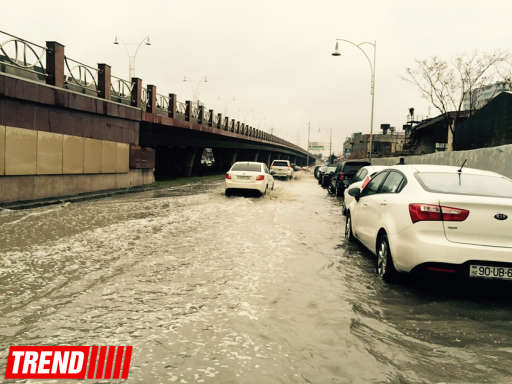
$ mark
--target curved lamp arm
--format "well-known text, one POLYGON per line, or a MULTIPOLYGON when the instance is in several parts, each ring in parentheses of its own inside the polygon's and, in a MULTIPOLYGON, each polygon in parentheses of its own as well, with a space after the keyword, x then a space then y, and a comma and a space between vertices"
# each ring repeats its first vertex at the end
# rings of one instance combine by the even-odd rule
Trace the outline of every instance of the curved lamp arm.
POLYGON ((337 38, 336 41, 342 41, 350 44, 354 46, 360 50, 363 54, 367 60, 370 66, 370 70, 373 76, 375 70, 374 65, 372 62, 370 58, 365 50, 361 48, 361 46, 367 44, 373 47, 374 51, 376 48, 376 43, 374 42, 362 42, 358 44, 348 40, 340 38, 337 38))

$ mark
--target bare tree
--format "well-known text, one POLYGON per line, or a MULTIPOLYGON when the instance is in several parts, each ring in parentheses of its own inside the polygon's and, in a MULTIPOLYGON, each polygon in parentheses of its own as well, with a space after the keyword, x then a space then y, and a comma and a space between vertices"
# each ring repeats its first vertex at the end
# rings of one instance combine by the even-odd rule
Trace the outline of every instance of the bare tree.
MULTIPOLYGON (((478 100, 478 89, 493 82, 505 80, 500 67, 507 65, 508 55, 502 52, 497 52, 480 54, 476 52, 470 55, 458 55, 452 63, 434 56, 424 60, 416 60, 415 68, 407 68, 404 79, 414 84, 419 90, 423 97, 427 99, 441 114, 446 116, 449 122, 449 128, 453 137, 457 121, 463 116, 469 116, 476 108, 478 100), (465 98, 469 99, 469 108, 463 111, 463 107, 465 98)), ((452 144, 449 139, 448 150, 452 150, 452 144)))

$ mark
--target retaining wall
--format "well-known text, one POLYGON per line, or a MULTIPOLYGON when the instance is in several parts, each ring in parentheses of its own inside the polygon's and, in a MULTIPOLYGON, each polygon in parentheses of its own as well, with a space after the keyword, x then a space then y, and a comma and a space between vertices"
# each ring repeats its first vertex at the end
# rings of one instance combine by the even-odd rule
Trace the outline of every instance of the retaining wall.
MULTIPOLYGON (((405 160, 405 164, 427 164, 448 165, 459 166, 467 159, 465 167, 487 170, 496 172, 506 176, 512 179, 512 144, 501 146, 461 151, 445 152, 439 152, 425 155, 403 156, 405 160)), ((392 157, 388 158, 376 158, 372 159, 372 164, 377 165, 394 165, 399 163, 400 157, 392 157)))

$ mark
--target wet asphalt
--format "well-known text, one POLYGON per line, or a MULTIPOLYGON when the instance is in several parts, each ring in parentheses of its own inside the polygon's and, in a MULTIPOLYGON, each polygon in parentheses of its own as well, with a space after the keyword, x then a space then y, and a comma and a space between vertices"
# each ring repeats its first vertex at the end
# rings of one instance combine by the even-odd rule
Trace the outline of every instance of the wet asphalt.
POLYGON ((345 242, 341 202, 320 188, 313 177, 300 172, 294 181, 278 181, 276 190, 264 197, 250 195, 224 196, 222 180, 94 200, 18 211, 0 210, 0 366, 4 370, 9 345, 134 345, 129 383, 501 383, 512 382, 512 305, 510 284, 488 285, 451 281, 404 279, 396 284, 385 284, 375 276, 375 258, 359 244, 345 242))

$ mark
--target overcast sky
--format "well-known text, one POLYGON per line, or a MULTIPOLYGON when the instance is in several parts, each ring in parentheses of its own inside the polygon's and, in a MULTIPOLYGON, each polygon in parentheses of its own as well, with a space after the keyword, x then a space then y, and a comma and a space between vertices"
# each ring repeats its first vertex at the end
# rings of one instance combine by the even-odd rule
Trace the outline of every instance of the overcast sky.
POLYGON ((123 47, 112 44, 115 35, 127 43, 137 43, 149 34, 152 45, 142 47, 137 56, 136 73, 144 82, 157 85, 158 93, 176 92, 181 100, 192 98, 195 93, 208 106, 267 131, 273 127, 275 134, 304 146, 307 139, 307 122, 311 121, 311 140, 328 141, 331 127, 335 146, 339 152, 344 138, 354 132, 369 132, 370 108, 370 70, 365 58, 355 47, 341 45, 342 57, 331 57, 336 36, 355 42, 377 40, 376 86, 374 131, 378 131, 381 123, 389 123, 400 129, 405 121, 408 108, 414 106, 419 115, 428 115, 429 107, 412 85, 402 80, 406 67, 413 65, 414 60, 437 55, 448 60, 459 53, 510 48, 512 37, 510 18, 512 14, 512 1, 508 0, 446 0, 330 1, 273 0, 115 1, 110 0, 56 1, 30 1, 24 0, 3 7, 0 29, 38 43, 53 39, 65 45, 67 56, 94 66, 99 62, 111 63, 113 75, 124 78, 128 77, 128 57, 123 47), (206 75, 208 83, 201 82, 206 75))

